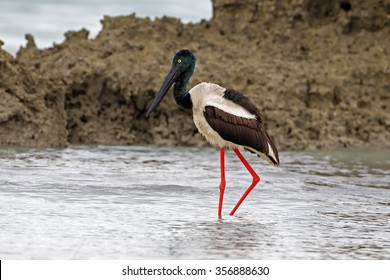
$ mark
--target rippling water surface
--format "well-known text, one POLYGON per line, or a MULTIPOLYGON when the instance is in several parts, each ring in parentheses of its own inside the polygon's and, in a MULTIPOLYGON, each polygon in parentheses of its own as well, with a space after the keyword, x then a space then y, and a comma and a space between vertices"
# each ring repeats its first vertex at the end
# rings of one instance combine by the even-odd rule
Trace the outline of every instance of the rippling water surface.
POLYGON ((247 198, 234 216, 227 215, 251 181, 250 175, 231 151, 226 153, 227 183, 222 221, 216 217, 219 192, 219 152, 213 149, 140 147, 73 146, 64 150, 38 150, 11 148, 0 148, 0 259, 215 259, 238 258, 277 259, 390 259, 390 149, 369 151, 345 150, 327 153, 285 152, 281 154, 282 167, 273 168, 251 154, 245 155, 261 178, 261 182, 247 198))

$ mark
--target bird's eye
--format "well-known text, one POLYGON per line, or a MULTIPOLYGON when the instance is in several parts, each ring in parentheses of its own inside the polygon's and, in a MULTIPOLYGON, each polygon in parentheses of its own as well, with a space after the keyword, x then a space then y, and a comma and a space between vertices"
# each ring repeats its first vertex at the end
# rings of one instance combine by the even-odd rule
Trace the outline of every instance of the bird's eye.
POLYGON ((182 59, 178 59, 177 62, 180 64, 182 61, 182 59))

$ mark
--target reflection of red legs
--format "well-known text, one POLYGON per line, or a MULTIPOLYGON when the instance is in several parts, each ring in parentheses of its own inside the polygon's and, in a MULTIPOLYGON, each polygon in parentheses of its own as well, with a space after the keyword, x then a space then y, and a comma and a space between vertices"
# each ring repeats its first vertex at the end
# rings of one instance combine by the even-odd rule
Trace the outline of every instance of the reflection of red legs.
POLYGON ((221 176, 220 191, 219 205, 218 212, 218 217, 221 218, 222 216, 222 208, 224 193, 226 184, 225 175, 225 167, 224 152, 224 148, 220 148, 220 158, 221 176))
POLYGON ((234 215, 234 214, 241 204, 256 185, 260 180, 260 178, 250 165, 245 159, 238 149, 234 148, 233 150, 244 165, 250 173, 252 175, 253 179, 252 183, 246 191, 242 196, 236 205, 231 212, 230 215, 234 215))

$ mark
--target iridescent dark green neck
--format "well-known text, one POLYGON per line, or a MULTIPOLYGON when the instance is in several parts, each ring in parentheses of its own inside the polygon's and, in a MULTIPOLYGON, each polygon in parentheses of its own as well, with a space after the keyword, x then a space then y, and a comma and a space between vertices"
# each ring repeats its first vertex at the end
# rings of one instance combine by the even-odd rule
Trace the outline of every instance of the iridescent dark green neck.
POLYGON ((192 102, 189 94, 186 89, 190 76, 192 75, 193 69, 189 70, 191 71, 185 72, 184 72, 180 78, 175 82, 174 87, 174 97, 177 104, 186 109, 192 109, 192 102))

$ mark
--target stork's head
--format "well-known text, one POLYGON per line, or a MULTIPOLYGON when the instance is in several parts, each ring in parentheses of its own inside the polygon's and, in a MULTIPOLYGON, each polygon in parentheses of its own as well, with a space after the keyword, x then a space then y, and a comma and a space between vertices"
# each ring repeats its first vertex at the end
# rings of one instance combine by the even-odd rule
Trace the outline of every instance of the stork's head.
POLYGON ((181 69, 182 73, 189 71, 191 75, 192 74, 195 66, 196 60, 196 59, 192 52, 188 50, 181 50, 174 56, 172 64, 172 68, 176 67, 180 69, 181 69))
POLYGON ((195 67, 196 59, 192 52, 188 50, 181 50, 173 57, 172 67, 168 73, 161 87, 146 114, 147 118, 153 110, 157 107, 173 84, 177 82, 187 83, 190 77, 193 73, 195 67))

